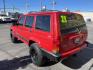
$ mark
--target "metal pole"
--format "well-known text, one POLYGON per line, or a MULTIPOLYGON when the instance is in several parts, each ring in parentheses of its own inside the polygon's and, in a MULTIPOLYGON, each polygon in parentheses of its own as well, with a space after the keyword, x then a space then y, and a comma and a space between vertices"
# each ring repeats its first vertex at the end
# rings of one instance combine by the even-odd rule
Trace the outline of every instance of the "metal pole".
POLYGON ((55 6, 56 4, 55 0, 53 0, 52 4, 53 8, 53 10, 55 10, 55 6))
POLYGON ((43 3, 42 0, 41 1, 41 12, 42 10, 43 3))
POLYGON ((6 11, 5 0, 3 0, 4 12, 5 15, 6 11))
POLYGON ((13 6, 13 12, 15 12, 15 6, 13 6))
POLYGON ((29 5, 27 0, 25 0, 26 10, 27 13, 28 11, 29 5))
POLYGON ((53 1, 53 11, 55 8, 54 2, 55 4, 54 0, 53 1))
POLYGON ((27 0, 25 0, 25 5, 26 11, 27 13, 27 0))

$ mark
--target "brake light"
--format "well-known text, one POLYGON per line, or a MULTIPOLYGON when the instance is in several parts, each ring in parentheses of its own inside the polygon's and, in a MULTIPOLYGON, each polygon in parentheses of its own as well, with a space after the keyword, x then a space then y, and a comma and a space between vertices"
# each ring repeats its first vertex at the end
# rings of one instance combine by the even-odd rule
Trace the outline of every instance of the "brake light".
POLYGON ((58 39, 54 39, 54 44, 52 52, 54 53, 58 53, 59 52, 60 42, 60 37, 56 38, 58 39))
POLYGON ((55 48, 51 51, 56 54, 57 53, 59 52, 59 47, 53 47, 55 48))

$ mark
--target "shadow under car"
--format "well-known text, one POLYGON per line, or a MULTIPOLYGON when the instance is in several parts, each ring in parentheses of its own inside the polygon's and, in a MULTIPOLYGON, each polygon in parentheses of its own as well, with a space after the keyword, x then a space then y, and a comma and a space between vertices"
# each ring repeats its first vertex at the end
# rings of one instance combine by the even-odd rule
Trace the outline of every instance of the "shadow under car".
POLYGON ((79 53, 78 53, 76 57, 70 57, 62 61, 61 63, 68 67, 74 69, 78 69, 82 67, 80 66, 82 66, 87 63, 87 62, 93 58, 93 44, 89 43, 87 48, 86 48, 79 53))

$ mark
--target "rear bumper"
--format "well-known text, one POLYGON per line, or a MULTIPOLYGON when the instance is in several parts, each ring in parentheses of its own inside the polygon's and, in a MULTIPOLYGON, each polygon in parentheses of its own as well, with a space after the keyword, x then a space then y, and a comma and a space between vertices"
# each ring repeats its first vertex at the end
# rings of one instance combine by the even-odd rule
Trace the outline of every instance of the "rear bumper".
POLYGON ((48 58, 52 61, 54 61, 59 62, 59 61, 68 57, 76 53, 77 53, 88 46, 88 43, 86 42, 81 45, 80 46, 80 47, 75 48, 69 51, 64 53, 60 53, 54 54, 46 51, 42 49, 43 52, 46 57, 47 55, 47 59, 48 58))
POLYGON ((61 58, 63 58, 63 59, 68 57, 80 51, 88 46, 88 43, 86 42, 81 45, 80 46, 80 47, 75 48, 66 52, 61 54, 61 58))
POLYGON ((55 54, 54 54, 43 49, 41 49, 43 53, 43 55, 49 59, 51 61, 59 62, 61 59, 61 57, 59 53, 55 54))

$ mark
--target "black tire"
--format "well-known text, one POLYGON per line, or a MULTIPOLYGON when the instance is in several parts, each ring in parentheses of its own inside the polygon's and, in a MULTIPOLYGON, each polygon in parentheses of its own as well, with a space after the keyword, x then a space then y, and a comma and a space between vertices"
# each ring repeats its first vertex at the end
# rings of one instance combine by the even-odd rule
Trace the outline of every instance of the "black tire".
POLYGON ((72 55, 73 57, 77 57, 79 55, 77 53, 72 55))
POLYGON ((14 43, 18 43, 18 39, 11 33, 13 32, 10 33, 11 41, 14 43))
POLYGON ((39 45, 37 43, 33 43, 30 47, 30 53, 33 64, 37 65, 38 66, 43 66, 45 64, 45 60, 42 52, 39 48, 39 45))

